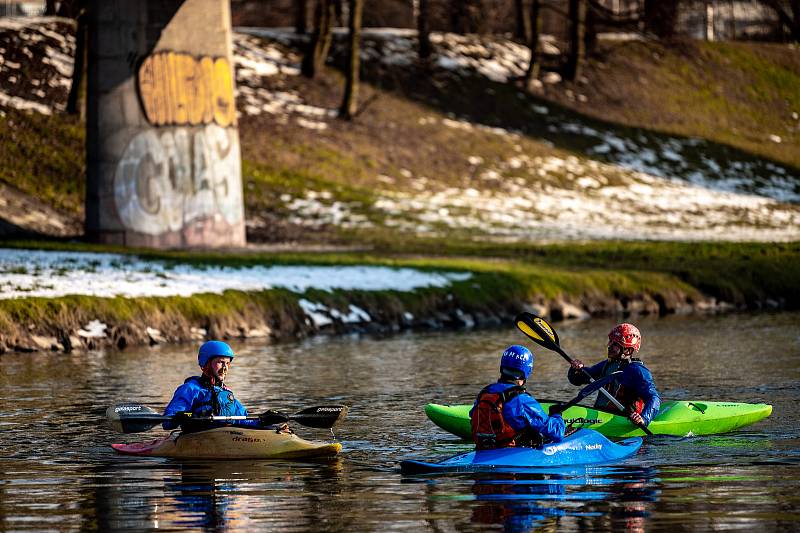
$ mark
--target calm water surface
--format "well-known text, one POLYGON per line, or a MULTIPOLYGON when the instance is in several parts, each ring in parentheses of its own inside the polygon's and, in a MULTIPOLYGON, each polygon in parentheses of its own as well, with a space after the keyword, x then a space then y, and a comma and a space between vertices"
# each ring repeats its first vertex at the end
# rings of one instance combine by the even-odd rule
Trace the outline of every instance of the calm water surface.
MULTIPOLYGON (((746 316, 645 319, 638 322, 644 334, 643 355, 664 398, 773 403, 773 416, 753 426, 727 435, 688 438, 650 437, 636 456, 619 465, 514 475, 452 475, 433 478, 401 477, 397 465, 402 458, 441 457, 466 449, 464 444, 429 423, 421 410, 428 401, 465 403, 496 376, 500 351, 508 344, 526 340, 512 326, 500 331, 411 334, 382 339, 359 337, 313 339, 306 342, 271 346, 253 342, 233 345, 240 353, 227 382, 253 413, 274 407, 290 412, 322 402, 351 404, 350 415, 334 436, 345 446, 341 457, 329 462, 235 461, 181 462, 167 459, 117 457, 108 444, 151 439, 164 433, 158 429, 135 435, 118 435, 104 425, 103 412, 109 404, 133 400, 162 409, 176 387, 196 369, 194 348, 187 346, 82 354, 0 355, 0 530, 235 529, 297 531, 527 531, 538 528, 563 531, 593 529, 621 531, 757 529, 764 531, 800 529, 800 313, 746 316)), ((589 363, 601 359, 611 320, 556 324, 565 350, 589 363)), ((533 349, 538 359, 529 389, 535 396, 570 399, 577 391, 565 381, 566 363, 554 353, 533 349)), ((295 427, 303 437, 331 439, 327 431, 295 427)))

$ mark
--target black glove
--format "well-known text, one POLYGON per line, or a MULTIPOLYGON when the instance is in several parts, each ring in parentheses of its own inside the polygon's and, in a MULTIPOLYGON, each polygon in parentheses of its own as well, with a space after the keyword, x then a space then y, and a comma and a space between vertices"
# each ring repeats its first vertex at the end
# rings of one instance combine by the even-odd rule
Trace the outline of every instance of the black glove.
POLYGON ((563 408, 562 404, 554 404, 549 407, 548 411, 548 415, 551 416, 561 416, 562 410, 563 412, 563 408))

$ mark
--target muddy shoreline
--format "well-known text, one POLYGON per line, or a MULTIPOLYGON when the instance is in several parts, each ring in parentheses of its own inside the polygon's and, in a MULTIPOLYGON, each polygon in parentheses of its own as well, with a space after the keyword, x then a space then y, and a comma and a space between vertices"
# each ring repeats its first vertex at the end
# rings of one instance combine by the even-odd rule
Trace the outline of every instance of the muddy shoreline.
MULTIPOLYGON (((710 297, 699 300, 677 291, 670 293, 628 295, 620 298, 596 295, 585 295, 575 298, 496 301, 479 308, 461 301, 451 293, 422 291, 403 295, 381 293, 369 295, 362 291, 345 294, 318 295, 312 307, 304 297, 283 291, 270 290, 256 293, 239 293, 245 304, 235 313, 214 314, 213 309, 201 316, 184 306, 164 305, 166 298, 82 298, 83 302, 112 304, 112 309, 124 306, 125 312, 116 314, 101 306, 76 305, 67 298, 31 299, 31 305, 44 306, 50 315, 37 321, 19 315, 18 310, 25 307, 24 300, 0 300, 0 313, 6 311, 0 331, 0 353, 28 353, 44 351, 69 352, 106 349, 122 350, 131 346, 200 342, 209 339, 268 339, 276 343, 315 335, 366 334, 389 334, 407 330, 463 329, 495 327, 512 322, 518 311, 530 311, 553 321, 608 316, 633 319, 644 315, 705 314, 747 310, 710 297), (8 308, 9 302, 14 302, 18 316, 14 321, 8 308)), ((763 307, 781 309, 779 302, 766 302, 763 307)), ((197 295, 179 299, 187 303, 207 295, 197 295)))

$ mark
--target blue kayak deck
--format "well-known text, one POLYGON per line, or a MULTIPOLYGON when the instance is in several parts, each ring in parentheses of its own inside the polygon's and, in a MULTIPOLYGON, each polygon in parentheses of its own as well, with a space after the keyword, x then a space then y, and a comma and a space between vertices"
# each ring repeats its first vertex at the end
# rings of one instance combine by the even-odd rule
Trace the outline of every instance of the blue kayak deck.
POLYGON ((598 432, 588 429, 581 429, 557 443, 546 444, 539 448, 529 448, 517 447, 465 452, 437 462, 429 462, 413 460, 402 461, 400 465, 402 474, 493 471, 520 471, 533 468, 551 468, 568 466, 611 462, 623 459, 636 453, 642 444, 642 439, 638 437, 629 438, 616 443, 609 440, 598 432))

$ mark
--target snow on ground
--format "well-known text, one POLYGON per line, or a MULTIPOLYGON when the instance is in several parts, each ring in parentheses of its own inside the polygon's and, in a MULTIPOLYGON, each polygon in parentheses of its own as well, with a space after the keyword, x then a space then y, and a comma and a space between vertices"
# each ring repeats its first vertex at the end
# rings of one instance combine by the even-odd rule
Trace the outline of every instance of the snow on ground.
MULTIPOLYGON (((202 267, 142 260, 134 256, 75 252, 55 252, 9 249, 0 249, 0 299, 28 297, 43 297, 50 298, 71 294, 78 294, 102 297, 187 296, 199 293, 221 293, 226 290, 256 291, 273 288, 284 288, 301 293, 310 288, 325 290, 337 289, 374 291, 381 290, 412 291, 424 287, 445 287, 453 282, 469 279, 470 273, 442 272, 429 272, 408 268, 393 268, 373 266, 260 266, 241 268, 212 266, 202 267)), ((350 319, 355 320, 363 310, 353 308, 350 319)))
MULTIPOLYGON (((704 189, 760 195, 783 202, 800 203, 800 176, 790 176, 784 167, 729 150, 716 156, 711 155, 720 150, 703 139, 673 137, 642 131, 635 136, 623 138, 611 130, 589 127, 547 105, 533 104, 531 110, 541 115, 547 131, 555 137, 569 135, 588 147, 585 155, 628 169, 667 179, 678 178, 704 189), (704 154, 698 161, 697 154, 704 154)), ((460 76, 482 76, 499 83, 507 83, 524 75, 529 55, 529 49, 511 41, 476 36, 434 32, 430 38, 436 49, 436 63, 439 68, 460 76)), ((266 72, 265 76, 274 76, 280 71, 292 75, 299 74, 300 56, 285 46, 303 41, 288 28, 280 29, 238 28, 235 53, 237 57, 246 56, 249 66, 243 71, 237 58, 237 80, 245 79, 247 83, 263 83, 253 77, 252 72, 266 72), (253 36, 271 39, 275 43, 261 44, 253 36), (266 63, 260 67, 253 67, 252 62, 266 63)), ((325 121, 335 119, 336 110, 304 106, 300 94, 241 89, 246 103, 242 110, 248 114, 272 113, 284 124, 293 113, 298 124, 314 129, 325 129, 325 121)), ((416 59, 416 31, 387 28, 370 28, 363 31, 362 60, 396 67, 413 64, 416 59)), ((467 131, 477 128, 504 131, 457 118, 441 120, 442 125, 467 131)), ((542 43, 548 53, 559 52, 548 40, 542 43)), ((574 95, 579 100, 586 96, 574 95)))
POLYGON ((0 17, 0 108, 7 107, 47 114, 65 109, 66 99, 71 83, 75 42, 70 23, 54 17, 37 17, 21 19, 0 17))
MULTIPOLYGON (((576 157, 532 157, 519 153, 495 165, 488 165, 478 156, 467 157, 475 174, 464 177, 461 187, 441 187, 425 177, 414 178, 411 185, 415 193, 377 191, 372 209, 378 212, 381 224, 403 231, 443 236, 459 232, 476 240, 511 241, 515 242, 572 239, 773 241, 800 241, 800 205, 784 203, 761 196, 720 191, 676 179, 668 179, 576 157)), ((306 191, 302 198, 283 195, 284 204, 293 214, 288 218, 292 223, 308 227, 321 227, 331 223, 350 228, 368 228, 375 224, 363 212, 366 207, 356 202, 346 203, 336 201, 328 192, 306 191)), ((507 133, 513 141, 515 134, 507 133)))

